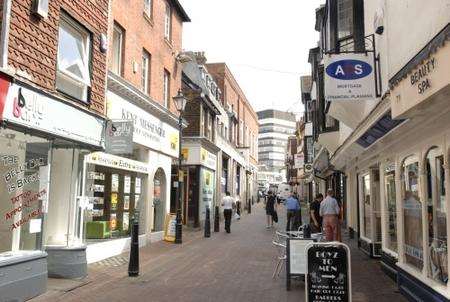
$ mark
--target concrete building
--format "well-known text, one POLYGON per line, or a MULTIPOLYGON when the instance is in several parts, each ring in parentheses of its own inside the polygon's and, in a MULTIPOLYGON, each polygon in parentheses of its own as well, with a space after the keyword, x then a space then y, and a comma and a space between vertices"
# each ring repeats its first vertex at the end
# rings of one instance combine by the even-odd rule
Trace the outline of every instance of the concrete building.
MULTIPOLYGON (((382 268, 397 284, 400 291, 412 301, 450 301, 448 277, 449 218, 448 209, 450 204, 449 135, 450 122, 448 105, 450 81, 448 75, 450 71, 450 2, 442 0, 425 5, 421 2, 381 1, 328 1, 316 11, 316 27, 321 37, 317 47, 310 50, 309 62, 312 66, 312 85, 309 99, 305 99, 306 115, 310 116, 313 129, 313 175, 312 186, 315 192, 323 192, 328 187, 334 188, 342 205, 342 215, 350 235, 355 237, 361 250, 379 261, 382 268), (360 78, 369 78, 363 93, 339 91, 338 82, 347 75, 332 76, 332 70, 343 60, 367 61, 365 74, 360 78), (434 22, 428 22, 431 15, 434 22)), ((346 78, 351 87, 363 87, 359 80, 346 78)), ((347 67, 347 72, 355 69, 347 67)))
POLYGON ((271 109, 269 110, 265 110, 257 112, 259 125, 258 144, 259 167, 260 171, 258 182, 261 185, 265 185, 269 183, 279 183, 287 181, 286 160, 288 138, 296 133, 296 123, 295 114, 271 109))

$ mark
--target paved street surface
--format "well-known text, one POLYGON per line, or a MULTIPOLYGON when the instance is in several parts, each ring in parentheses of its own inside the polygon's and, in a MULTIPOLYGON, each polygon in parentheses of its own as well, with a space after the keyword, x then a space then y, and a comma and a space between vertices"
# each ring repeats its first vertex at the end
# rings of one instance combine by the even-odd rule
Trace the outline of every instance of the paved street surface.
MULTIPOLYGON (((103 301, 107 302, 120 301, 153 301, 157 302, 174 301, 193 302, 210 301, 229 302, 252 301, 304 301, 304 283, 294 280, 291 292, 285 291, 285 269, 277 279, 272 279, 272 274, 275 263, 276 250, 271 244, 273 230, 265 230, 265 214, 261 204, 254 206, 252 215, 244 215, 240 221, 233 221, 230 234, 224 233, 222 224, 220 233, 212 233, 212 237, 208 239, 202 238, 203 232, 185 233, 184 243, 180 246, 164 242, 155 243, 141 250, 141 276, 131 279, 127 275, 127 255, 122 255, 89 266, 89 277, 82 281, 60 280, 49 279, 49 291, 44 295, 32 300, 33 302, 48 301, 103 301)), ((352 251, 352 259, 353 301, 406 301, 398 292, 394 282, 382 273, 377 261, 371 260, 351 245, 352 251)), ((279 229, 284 226, 284 210, 279 210, 280 218, 279 229)))

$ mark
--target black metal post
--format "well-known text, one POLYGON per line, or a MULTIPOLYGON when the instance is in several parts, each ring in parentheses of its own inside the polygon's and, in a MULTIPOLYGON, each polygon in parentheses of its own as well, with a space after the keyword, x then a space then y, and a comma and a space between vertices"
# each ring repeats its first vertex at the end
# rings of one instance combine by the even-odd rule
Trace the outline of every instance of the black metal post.
POLYGON ((129 261, 128 274, 131 277, 137 277, 139 274, 139 239, 138 235, 139 227, 138 221, 134 218, 132 222, 131 237, 130 257, 129 261))
POLYGON ((220 221, 219 210, 219 206, 215 206, 214 224, 214 232, 219 232, 220 230, 220 221))
POLYGON ((251 201, 252 200, 248 199, 248 214, 251 214, 251 201))
POLYGON ((182 115, 180 111, 178 124, 179 128, 179 149, 178 166, 177 181, 176 206, 176 222, 175 239, 175 243, 177 244, 181 244, 182 242, 182 227, 181 206, 181 201, 182 197, 181 192, 181 187, 182 183, 180 180, 181 176, 182 156, 181 144, 182 136, 182 115))
POLYGON ((211 235, 211 231, 210 214, 210 210, 209 206, 206 206, 205 219, 204 232, 204 236, 205 238, 209 238, 211 235))

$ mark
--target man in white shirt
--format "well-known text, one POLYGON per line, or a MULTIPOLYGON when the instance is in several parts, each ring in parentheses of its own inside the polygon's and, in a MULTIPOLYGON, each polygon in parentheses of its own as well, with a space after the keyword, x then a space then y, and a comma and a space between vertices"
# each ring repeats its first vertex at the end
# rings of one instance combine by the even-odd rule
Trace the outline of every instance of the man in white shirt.
POLYGON ((339 221, 340 207, 336 199, 333 197, 334 193, 332 189, 328 189, 327 193, 327 197, 321 202, 320 207, 320 214, 323 218, 323 228, 325 235, 327 241, 338 241, 338 231, 339 221))
POLYGON ((236 205, 233 197, 231 197, 229 192, 227 191, 225 196, 222 201, 222 206, 224 211, 225 225, 225 229, 227 233, 230 233, 231 220, 232 214, 232 210, 236 205))

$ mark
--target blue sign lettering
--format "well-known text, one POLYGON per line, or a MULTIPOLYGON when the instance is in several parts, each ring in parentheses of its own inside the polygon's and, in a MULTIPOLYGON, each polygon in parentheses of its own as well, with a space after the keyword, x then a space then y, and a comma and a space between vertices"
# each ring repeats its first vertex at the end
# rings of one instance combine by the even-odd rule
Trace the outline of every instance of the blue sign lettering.
POLYGON ((372 67, 367 63, 363 61, 357 60, 340 60, 333 63, 326 67, 326 73, 330 76, 337 79, 342 80, 353 80, 362 78, 370 75, 372 71, 372 67))

